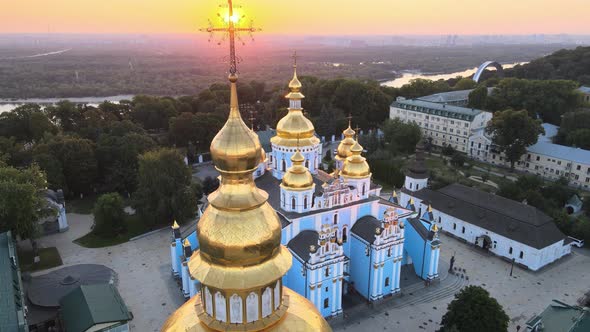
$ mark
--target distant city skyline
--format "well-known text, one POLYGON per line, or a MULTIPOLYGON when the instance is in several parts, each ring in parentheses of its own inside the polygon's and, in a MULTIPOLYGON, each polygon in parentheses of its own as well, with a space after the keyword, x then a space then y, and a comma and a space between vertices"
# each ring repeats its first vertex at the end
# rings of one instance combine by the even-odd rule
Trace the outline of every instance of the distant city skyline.
MULTIPOLYGON (((459 34, 584 34, 590 33, 590 25, 586 17, 590 11, 590 3, 586 0, 522 0, 518 1, 498 0, 485 3, 472 0, 418 0, 412 1, 390 0, 367 0, 363 1, 343 0, 300 0, 296 1, 246 0, 238 2, 244 6, 242 10, 248 21, 252 18, 266 33, 296 35, 334 35, 459 34)), ((28 1, 4 3, 0 19, 0 33, 147 33, 197 33, 198 28, 207 27, 207 20, 216 16, 215 6, 210 3, 224 2, 220 0, 113 0, 91 1, 67 0, 28 0, 28 1)))

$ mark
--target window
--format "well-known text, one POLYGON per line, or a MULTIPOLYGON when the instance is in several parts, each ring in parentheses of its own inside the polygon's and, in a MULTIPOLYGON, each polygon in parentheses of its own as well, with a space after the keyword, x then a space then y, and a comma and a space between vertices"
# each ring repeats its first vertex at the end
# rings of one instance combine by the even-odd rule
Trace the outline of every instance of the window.
POLYGON ((329 291, 329 287, 325 287, 325 292, 328 292, 329 291))
POLYGON ((497 241, 493 241, 493 248, 495 249, 497 246, 497 241))
POLYGON ((285 160, 282 160, 282 170, 283 172, 286 171, 286 164, 285 160))
POLYGON ((292 197, 292 202, 291 206, 292 210, 295 210, 296 206, 296 201, 294 197, 292 197))
POLYGON ((286 205, 286 203, 285 194, 283 192, 282 197, 282 205, 284 209, 286 205))
POLYGON ((308 205, 308 199, 306 195, 304 198, 304 209, 307 209, 308 205))
POLYGON ((347 229, 345 226, 342 231, 342 239, 343 243, 346 242, 347 242, 347 229))
POLYGON ((324 308, 328 308, 329 306, 329 298, 325 298, 327 299, 324 299, 324 308))
POLYGON ((581 170, 581 166, 579 165, 577 165, 576 168, 576 170, 581 170))
POLYGON ((391 248, 388 248, 387 255, 389 257, 391 257, 392 252, 391 248))
POLYGON ((465 228, 463 225, 462 230, 463 235, 465 232, 465 228))
POLYGON ((334 214, 333 219, 333 223, 336 224, 337 224, 338 220, 338 214, 334 214))
POLYGON ((388 287, 390 283, 390 279, 388 276, 385 280, 385 287, 388 287))
POLYGON ((522 259, 523 259, 524 255, 524 252, 522 251, 520 251, 519 258, 522 259))
POLYGON ((536 156, 536 161, 540 161, 540 156, 536 156))
POLYGON ((456 223, 454 223, 453 226, 453 230, 456 230, 456 223))
POLYGON ((364 197, 366 190, 366 185, 367 184, 363 183, 362 188, 362 194, 364 197))
POLYGON ((513 248, 511 246, 509 249, 509 253, 511 256, 513 252, 513 248))
POLYGON ((329 277, 330 273, 329 267, 328 266, 325 270, 325 276, 328 277, 329 277))

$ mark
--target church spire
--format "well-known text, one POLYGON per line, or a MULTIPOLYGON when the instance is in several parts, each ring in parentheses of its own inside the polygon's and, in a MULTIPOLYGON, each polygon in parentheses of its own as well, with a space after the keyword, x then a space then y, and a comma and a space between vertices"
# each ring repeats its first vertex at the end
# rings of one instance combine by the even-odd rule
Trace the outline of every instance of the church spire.
MULTIPOLYGON (((209 203, 197 225, 198 251, 191 255, 188 265, 189 275, 200 282, 200 292, 172 315, 163 326, 162 331, 277 331, 293 330, 308 331, 331 331, 330 327, 310 302, 282 285, 282 278, 292 265, 292 257, 287 248, 281 245, 281 223, 277 214, 267 201, 269 195, 255 186, 253 175, 261 160, 262 150, 258 137, 244 122, 240 116, 236 84, 238 80, 235 68, 234 23, 230 18, 228 31, 230 40, 230 112, 225 124, 212 141, 210 149, 214 165, 221 175, 220 187, 209 196, 209 203)), ((229 18, 233 15, 232 1, 228 0, 229 18)))

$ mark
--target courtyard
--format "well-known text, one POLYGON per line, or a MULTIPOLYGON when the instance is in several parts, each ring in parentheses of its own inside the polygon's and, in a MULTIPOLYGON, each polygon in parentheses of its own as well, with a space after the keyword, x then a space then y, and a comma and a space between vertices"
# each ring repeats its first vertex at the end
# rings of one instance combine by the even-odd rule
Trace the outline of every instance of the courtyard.
MULTIPOLYGON (((511 319, 510 331, 516 331, 517 324, 523 326, 526 320, 546 307, 553 298, 572 304, 590 288, 587 281, 590 277, 590 255, 587 249, 574 250, 572 254, 538 272, 530 272, 516 266, 510 278, 510 263, 442 234, 441 268, 446 268, 452 255, 456 255, 455 267, 462 270, 457 276, 441 272, 441 281, 426 288, 420 283, 409 286, 401 291, 402 295, 387 299, 370 307, 362 304, 346 311, 343 316, 331 319, 330 323, 336 331, 386 330, 395 331, 435 331, 448 304, 458 290, 467 285, 479 285, 487 289, 502 305, 511 319)), ((112 247, 92 249, 81 247, 71 241, 91 231, 92 215, 68 214, 70 231, 45 237, 40 240, 41 247, 57 247, 66 266, 83 263, 102 264, 114 270, 118 276, 118 288, 134 317, 130 327, 137 331, 157 331, 169 315, 185 302, 170 270, 169 244, 171 236, 170 229, 165 228, 140 238, 112 247)))

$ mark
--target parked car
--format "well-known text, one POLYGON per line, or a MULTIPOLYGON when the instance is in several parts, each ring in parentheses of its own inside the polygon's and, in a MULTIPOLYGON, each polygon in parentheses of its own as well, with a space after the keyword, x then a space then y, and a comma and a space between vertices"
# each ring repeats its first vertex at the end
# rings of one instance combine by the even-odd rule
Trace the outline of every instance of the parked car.
POLYGON ((569 236, 568 235, 568 239, 572 242, 570 242, 570 245, 575 246, 579 248, 584 247, 584 240, 577 239, 573 237, 569 236))

